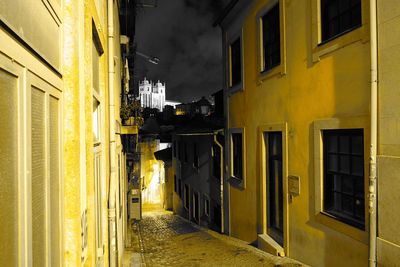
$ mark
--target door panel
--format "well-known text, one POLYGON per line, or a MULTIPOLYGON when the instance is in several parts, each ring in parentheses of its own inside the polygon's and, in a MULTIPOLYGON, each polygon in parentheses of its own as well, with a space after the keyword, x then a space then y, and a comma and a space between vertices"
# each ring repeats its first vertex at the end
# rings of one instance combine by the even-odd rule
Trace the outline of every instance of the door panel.
POLYGON ((265 138, 267 147, 266 168, 267 173, 266 174, 267 180, 266 184, 267 200, 267 232, 272 238, 282 246, 283 246, 283 230, 284 226, 283 217, 283 185, 282 152, 282 132, 267 132, 265 138))

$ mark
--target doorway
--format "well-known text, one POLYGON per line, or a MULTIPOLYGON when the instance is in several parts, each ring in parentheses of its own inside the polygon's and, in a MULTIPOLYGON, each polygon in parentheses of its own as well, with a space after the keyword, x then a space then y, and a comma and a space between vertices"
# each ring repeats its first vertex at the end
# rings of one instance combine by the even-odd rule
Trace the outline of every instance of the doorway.
POLYGON ((285 123, 261 125, 258 130, 259 134, 260 168, 260 181, 259 185, 260 199, 260 214, 258 242, 259 247, 266 251, 272 252, 277 255, 285 256, 289 256, 289 204, 287 179, 288 175, 288 163, 287 126, 286 122, 285 123))
POLYGON ((283 169, 282 136, 282 132, 266 132, 264 137, 266 142, 266 176, 266 198, 267 230, 267 234, 275 240, 279 245, 284 246, 283 237, 283 231, 284 227, 283 222, 283 169))

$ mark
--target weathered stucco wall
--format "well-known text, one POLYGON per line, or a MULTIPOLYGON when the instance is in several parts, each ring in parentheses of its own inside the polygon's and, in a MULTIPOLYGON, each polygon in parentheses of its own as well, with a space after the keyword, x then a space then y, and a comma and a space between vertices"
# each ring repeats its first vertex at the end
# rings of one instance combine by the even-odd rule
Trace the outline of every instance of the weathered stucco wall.
POLYGON ((379 63, 378 67, 379 75, 379 130, 378 173, 378 263, 383 266, 396 266, 400 257, 400 233, 397 228, 400 223, 400 207, 398 204, 400 200, 399 192, 400 188, 400 113, 399 105, 400 97, 399 85, 400 81, 399 71, 400 65, 400 7, 397 1, 393 0, 387 1, 377 1, 378 5, 378 43, 379 63))

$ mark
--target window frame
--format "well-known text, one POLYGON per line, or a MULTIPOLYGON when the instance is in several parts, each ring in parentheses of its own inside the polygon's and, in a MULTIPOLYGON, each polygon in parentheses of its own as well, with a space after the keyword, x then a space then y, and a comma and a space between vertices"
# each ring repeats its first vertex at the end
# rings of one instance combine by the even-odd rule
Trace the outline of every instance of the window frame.
POLYGON ((239 91, 243 91, 245 82, 244 83, 245 78, 244 59, 244 47, 245 45, 243 28, 240 27, 239 29, 227 32, 226 41, 226 49, 225 47, 226 55, 226 86, 228 91, 228 95, 231 95, 239 91), (232 65, 231 50, 231 45, 240 37, 241 53, 240 57, 241 59, 241 80, 237 85, 232 85, 231 76, 232 78, 232 71, 231 67, 232 65))
POLYGON ((229 43, 229 87, 231 88, 238 87, 242 82, 243 56, 243 51, 242 53, 243 48, 242 43, 242 37, 240 34, 238 37, 229 43), (234 76, 233 61, 234 57, 233 52, 234 51, 233 46, 235 45, 238 44, 239 46, 239 55, 237 55, 239 60, 240 60, 240 66, 237 67, 240 67, 239 73, 240 77, 236 77, 240 80, 234 83, 234 76))
POLYGON ((193 168, 197 170, 199 170, 200 166, 200 160, 199 153, 198 149, 199 151, 199 146, 198 146, 196 141, 194 142, 193 143, 193 168))
POLYGON ((286 75, 286 29, 285 25, 286 23, 285 4, 283 0, 272 0, 262 7, 258 12, 256 16, 257 34, 257 55, 258 61, 257 59, 258 80, 257 78, 259 84, 266 79, 276 76, 282 76, 286 75), (279 11, 280 33, 280 64, 273 67, 271 69, 265 70, 264 61, 264 55, 263 32, 263 17, 277 4, 279 4, 279 11))
POLYGON ((206 194, 204 194, 204 215, 208 217, 210 217, 210 211, 211 205, 209 196, 206 194), (208 210, 207 208, 208 206, 208 210))
POLYGON ((313 131, 314 147, 313 151, 314 159, 314 215, 313 219, 318 223, 322 224, 334 230, 349 236, 365 244, 368 244, 368 233, 367 229, 369 224, 367 195, 368 191, 368 178, 366 174, 368 173, 368 163, 369 148, 365 140, 369 140, 370 137, 369 116, 360 116, 358 117, 346 117, 317 120, 313 122, 313 131), (363 129, 364 137, 364 190, 365 212, 365 229, 363 230, 343 222, 324 212, 324 203, 323 183, 324 179, 323 142, 323 130, 335 130, 337 129, 363 129))
POLYGON ((241 189, 245 189, 246 187, 246 156, 245 158, 246 153, 245 132, 245 128, 230 128, 229 131, 229 177, 228 181, 229 181, 231 185, 241 189), (235 177, 234 172, 234 161, 233 140, 233 134, 241 134, 242 136, 242 177, 235 177))
POLYGON ((214 143, 211 148, 212 150, 212 176, 216 179, 220 181, 223 175, 221 172, 221 165, 223 161, 222 159, 223 151, 218 145, 214 143), (216 150, 219 150, 218 155, 219 153, 219 157, 216 157, 216 150), (215 161, 217 160, 219 164, 219 166, 216 166, 215 161), (218 170, 218 176, 215 175, 218 170), (219 168, 216 168, 217 167, 219 168))
MULTIPOLYGON (((338 220, 350 225, 358 228, 365 231, 365 208, 366 210, 365 201, 366 194, 365 189, 365 167, 364 142, 365 144, 364 135, 364 129, 352 128, 354 129, 328 129, 322 130, 323 164, 323 212, 333 217, 338 220), (349 168, 351 168, 351 158, 358 157, 358 156, 351 152, 345 153, 338 150, 333 152, 329 152, 327 148, 328 144, 326 143, 328 136, 332 136, 336 134, 337 137, 343 136, 354 137, 354 133, 361 132, 363 139, 363 150, 361 155, 363 159, 362 163, 363 163, 362 175, 364 178, 363 184, 364 186, 363 191, 364 213, 363 217, 363 221, 357 220, 353 213, 353 216, 343 214, 346 212, 342 209, 336 212, 333 207, 327 208, 327 191, 335 191, 333 184, 331 188, 327 188, 327 176, 332 174, 333 172, 342 173, 337 175, 343 176, 341 169, 336 171, 327 170, 328 163, 327 158, 330 153, 337 154, 337 156, 348 156, 350 164, 349 163, 349 168)), ((345 176, 351 176, 353 180, 359 175, 349 174, 345 176)), ((337 147, 340 147, 340 137, 337 144, 337 147)), ((345 194, 341 188, 340 193, 341 195, 345 194)), ((352 198, 356 198, 354 191, 352 197, 352 198)), ((340 163, 340 159, 338 162, 338 168, 340 163)), ((341 177, 341 181, 343 181, 343 177, 341 177)))
POLYGON ((183 205, 186 210, 189 211, 190 207, 190 186, 188 184, 184 183, 183 186, 183 190, 184 188, 183 193, 184 197, 183 198, 183 204, 185 205, 183 205))
POLYGON ((311 13, 312 17, 311 26, 311 43, 312 41, 311 59, 310 59, 312 63, 316 63, 320 61, 324 56, 351 44, 360 41, 364 43, 368 42, 370 38, 370 29, 369 22, 370 18, 369 5, 369 0, 361 0, 361 26, 337 36, 336 37, 325 42, 322 41, 322 30, 321 7, 321 0, 311 0, 311 13))
MULTIPOLYGON (((324 38, 324 33, 326 25, 323 25, 328 21, 325 21, 324 16, 326 14, 323 14, 325 10, 323 9, 325 8, 323 2, 326 6, 325 0, 320 0, 320 13, 321 25, 320 29, 321 33, 321 41, 320 45, 329 42, 358 28, 362 26, 362 0, 357 0, 360 1, 360 24, 346 29, 341 31, 338 33, 327 38, 324 38)), ((347 12, 349 11, 347 11, 342 13, 342 14, 347 12)), ((337 17, 341 17, 339 14, 337 17)), ((339 24, 340 26, 340 22, 339 20, 339 24)), ((337 1, 339 0, 334 0, 337 1)))

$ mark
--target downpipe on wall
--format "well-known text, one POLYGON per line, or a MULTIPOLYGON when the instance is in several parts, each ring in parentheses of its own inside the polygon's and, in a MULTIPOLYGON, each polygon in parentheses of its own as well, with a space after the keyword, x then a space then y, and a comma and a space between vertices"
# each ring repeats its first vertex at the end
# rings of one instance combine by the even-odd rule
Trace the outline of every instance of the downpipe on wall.
POLYGON ((370 158, 369 195, 369 267, 375 267, 377 263, 377 210, 377 157, 377 115, 378 111, 377 106, 378 96, 377 92, 378 88, 378 62, 377 39, 377 0, 370 0, 370 31, 371 65, 371 114, 371 123, 370 158))
POLYGON ((114 5, 113 0, 107 0, 108 45, 108 74, 109 96, 109 117, 110 115, 109 124, 110 142, 109 146, 110 152, 110 172, 109 187, 108 212, 109 238, 109 263, 111 267, 117 266, 117 261, 116 226, 116 155, 115 122, 114 84, 114 76, 115 72, 114 61, 114 26, 113 15, 114 5))
POLYGON ((221 193, 220 197, 221 205, 221 233, 225 233, 225 229, 224 206, 224 163, 223 158, 224 150, 222 144, 218 141, 217 136, 219 132, 215 132, 213 136, 214 138, 214 143, 218 146, 221 151, 220 156, 220 164, 221 162, 220 171, 220 178, 221 176, 220 182, 221 180, 220 187, 221 193))

